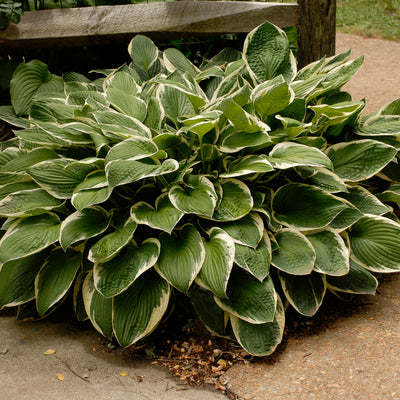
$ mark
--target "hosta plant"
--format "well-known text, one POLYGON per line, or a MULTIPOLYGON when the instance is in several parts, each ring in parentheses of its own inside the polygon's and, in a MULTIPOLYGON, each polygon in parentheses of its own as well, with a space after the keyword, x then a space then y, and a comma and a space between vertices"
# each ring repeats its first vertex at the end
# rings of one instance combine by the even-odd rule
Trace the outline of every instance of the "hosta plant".
POLYGON ((52 75, 44 63, 35 60, 18 66, 9 85, 12 105, 0 107, 0 117, 15 127, 15 138, 2 144, 0 159, 0 214, 2 218, 2 238, 0 242, 0 307, 19 306, 19 317, 44 318, 70 294, 77 316, 80 321, 89 318, 97 330, 127 347, 152 332, 165 314, 174 290, 188 295, 203 323, 215 334, 236 339, 250 354, 269 355, 281 341, 288 305, 307 317, 316 314, 328 290, 345 299, 354 294, 374 294, 377 286, 376 274, 400 270, 400 224, 394 211, 400 202, 400 177, 397 159, 400 131, 400 101, 392 102, 373 115, 363 116, 364 101, 354 101, 340 88, 360 69, 362 58, 349 61, 349 53, 323 59, 298 71, 284 32, 267 22, 247 35, 242 53, 227 49, 197 67, 173 47, 161 52, 150 39, 137 35, 128 47, 132 63, 110 71, 96 71, 104 76, 93 81, 79 74, 52 75))

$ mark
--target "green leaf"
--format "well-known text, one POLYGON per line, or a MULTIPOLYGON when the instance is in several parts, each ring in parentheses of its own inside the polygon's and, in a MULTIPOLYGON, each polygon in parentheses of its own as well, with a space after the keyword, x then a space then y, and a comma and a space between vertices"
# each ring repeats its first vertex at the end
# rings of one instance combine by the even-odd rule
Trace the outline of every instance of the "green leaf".
POLYGON ((131 207, 131 217, 139 224, 144 224, 156 229, 162 230, 170 234, 176 225, 183 216, 182 212, 174 207, 169 199, 168 194, 163 194, 156 199, 155 208, 144 202, 138 202, 131 207))
POLYGON ((316 258, 315 251, 310 241, 301 233, 295 230, 289 229, 284 229, 274 235, 278 246, 278 248, 272 252, 272 259, 271 263, 280 270, 293 275, 309 275, 313 269, 316 258))
POLYGON ((294 99, 294 93, 293 91, 286 82, 282 82, 268 87, 263 90, 257 91, 257 86, 254 90, 254 104, 256 112, 260 116, 261 120, 266 121, 267 117, 285 109, 294 99))
POLYGON ((44 161, 28 169, 28 173, 35 181, 39 185, 54 197, 61 199, 66 199, 71 198, 76 187, 85 179, 89 172, 93 171, 94 166, 87 164, 73 165, 74 160, 64 159, 56 159, 54 160, 44 161))
POLYGON ((227 288, 227 299, 223 298, 215 298, 216 303, 225 311, 247 322, 254 324, 260 324, 273 321, 274 319, 277 301, 277 296, 272 279, 268 277, 262 282, 260 282, 239 268, 232 271, 227 288))
POLYGON ((151 70, 154 65, 158 59, 158 49, 153 42, 148 37, 141 35, 136 35, 129 44, 128 51, 135 67, 143 79, 149 79, 151 76, 151 70))
POLYGON ((195 227, 190 224, 186 224, 177 235, 171 236, 164 233, 160 235, 159 239, 161 243, 161 254, 155 267, 162 277, 168 281, 173 286, 182 292, 187 293, 191 285, 203 264, 205 257, 205 250, 201 236, 195 227))
POLYGON ((157 164, 151 159, 146 158, 140 161, 132 160, 118 160, 109 162, 106 166, 106 172, 108 181, 111 188, 130 183, 149 177, 164 175, 175 171, 180 167, 177 161, 173 159, 166 159, 162 165, 157 164))
POLYGON ((20 118, 16 115, 13 107, 8 105, 3 105, 1 106, 0 107, 0 120, 6 121, 8 124, 21 128, 26 128, 30 126, 29 122, 26 120, 22 118, 20 118))
POLYGON ((52 150, 44 148, 38 148, 32 150, 28 152, 21 152, 18 156, 14 157, 0 167, 0 172, 25 173, 28 168, 47 160, 54 160, 59 159, 59 155, 52 150))
POLYGON ((326 276, 328 288, 336 291, 348 293, 361 294, 368 294, 375 295, 378 284, 378 280, 367 270, 356 263, 352 260, 350 260, 350 267, 349 271, 346 275, 342 276, 326 276))
POLYGON ((0 201, 0 216, 7 217, 32 216, 42 214, 59 206, 61 203, 42 189, 34 189, 32 190, 26 190, 12 193, 0 201))
POLYGON ((92 246, 89 251, 88 258, 91 262, 97 263, 101 262, 102 263, 106 262, 110 260, 118 254, 121 250, 132 238, 137 226, 136 222, 132 221, 128 219, 124 225, 120 230, 116 230, 103 237, 92 246))
POLYGON ((200 319, 209 331, 217 335, 221 336, 225 336, 226 319, 225 315, 226 313, 216 304, 213 293, 197 285, 193 285, 189 293, 190 299, 196 312, 200 319))
POLYGON ((249 188, 241 181, 233 179, 228 179, 221 182, 222 198, 220 203, 215 209, 213 216, 213 219, 219 221, 231 221, 240 219, 249 213, 253 206, 253 199, 249 188))
POLYGON ((35 294, 34 283, 36 276, 41 268, 48 253, 46 250, 45 251, 4 263, 1 267, 0 272, 0 308, 17 306, 27 302, 35 298, 35 294))
POLYGON ((386 104, 379 110, 378 115, 400 115, 400 99, 397 99, 393 101, 386 104))
POLYGON ((184 213, 192 213, 212 217, 218 198, 214 186, 211 181, 204 177, 201 177, 199 186, 194 188, 187 186, 183 188, 177 185, 171 188, 168 193, 169 198, 174 207, 184 213))
POLYGON ((185 55, 176 48, 168 48, 163 52, 163 56, 164 62, 166 67, 169 72, 173 72, 177 70, 182 73, 188 72, 192 76, 194 77, 200 73, 200 71, 195 65, 191 63, 185 55))
POLYGON ((171 292, 169 284, 159 276, 154 271, 150 271, 140 277, 122 294, 113 299, 113 316, 112 320, 114 333, 119 344, 123 347, 129 346, 151 333, 159 323, 167 309, 171 292))
POLYGON ((61 246, 65 249, 71 245, 80 241, 91 238, 100 234, 106 230, 109 224, 109 215, 104 209, 98 206, 92 206, 76 212, 70 215, 62 222, 61 226, 60 239, 59 239, 61 246))
POLYGON ((355 129, 355 133, 361 136, 370 136, 374 137, 381 136, 385 136, 400 135, 400 117, 396 115, 378 115, 369 118, 362 124, 358 125, 355 129))
POLYGON ((357 141, 339 143, 329 147, 326 152, 327 156, 331 159, 334 167, 334 172, 342 179, 353 182, 367 179, 375 175, 382 169, 392 160, 396 153, 396 148, 374 140, 365 139, 357 141))
POLYGON ((243 56, 252 74, 257 82, 263 82, 273 78, 283 73, 289 61, 289 42, 287 37, 283 30, 267 22, 259 26, 249 33, 245 40, 243 50, 243 56))
POLYGON ((288 142, 284 142, 276 145, 269 154, 269 159, 274 167, 280 169, 285 169, 299 166, 312 167, 324 167, 329 169, 333 168, 332 162, 323 152, 316 148, 300 144, 288 142))
POLYGON ((314 272, 312 274, 305 276, 294 276, 280 271, 279 276, 284 294, 291 305, 301 314, 310 317, 316 313, 321 305, 325 294, 327 286, 325 276, 321 274, 314 272))
POLYGON ((219 175, 220 177, 227 178, 231 178, 250 174, 259 173, 265 173, 273 171, 274 169, 269 161, 265 157, 256 155, 250 155, 240 158, 236 159, 228 165, 227 172, 219 175))
POLYGON ((378 216, 365 216, 353 225, 349 233, 350 245, 353 259, 363 267, 374 272, 394 272, 400 270, 400 228, 399 224, 387 218, 378 216))
MULTIPOLYGON (((319 188, 325 191, 330 193, 343 192, 347 192, 347 187, 343 180, 333 172, 327 169, 323 168, 310 168, 304 167, 305 170, 313 169, 313 175, 303 181, 309 185, 314 185, 319 188)), ((302 167, 296 169, 297 171, 302 169, 302 167)), ((301 171, 299 175, 302 175, 301 171)))
POLYGON ((228 282, 233 265, 235 253, 235 244, 228 234, 219 229, 214 229, 211 234, 209 241, 202 239, 205 252, 205 258, 202 266, 196 278, 196 283, 212 291, 216 295, 220 297, 226 297, 226 290, 228 282))
POLYGON ((54 214, 50 213, 46 213, 38 216, 34 216, 18 220, 12 224, 0 241, 0 262, 3 263, 37 253, 58 240, 60 229, 60 222, 58 217, 54 214))
POLYGON ((33 60, 27 63, 23 63, 18 66, 14 72, 13 77, 10 82, 10 91, 11 101, 17 116, 28 115, 30 111, 31 100, 35 94, 47 92, 63 92, 64 87, 62 78, 51 74, 48 69, 47 65, 38 60, 33 60))
POLYGON ((255 356, 267 356, 274 352, 279 343, 281 343, 283 335, 285 322, 285 314, 282 302, 278 296, 274 321, 263 324, 252 324, 245 321, 232 315, 230 315, 231 324, 236 338, 239 343, 246 351, 255 356))
POLYGON ((380 200, 385 201, 393 202, 399 205, 400 205, 400 184, 394 184, 390 186, 385 191, 379 194, 377 194, 377 196, 380 200))
POLYGON ((93 272, 95 287, 104 297, 109 298, 120 294, 129 288, 130 285, 134 283, 136 279, 156 263, 160 252, 160 244, 157 239, 150 238, 144 241, 140 247, 136 246, 133 240, 128 244, 112 259, 103 263, 95 263, 93 272))
POLYGON ((53 306, 64 297, 74 281, 77 272, 82 262, 82 253, 69 249, 65 252, 59 248, 52 251, 49 255, 37 276, 35 282, 36 304, 39 315, 44 315, 53 306))
POLYGON ((131 95, 117 88, 109 87, 106 91, 106 97, 108 101, 110 101, 111 105, 120 112, 132 117, 136 118, 140 121, 143 122, 146 116, 147 108, 146 103, 141 99, 137 97, 131 95))
POLYGON ((249 147, 253 147, 272 142, 270 136, 264 131, 254 132, 250 134, 246 132, 241 132, 236 130, 223 137, 219 147, 219 151, 226 153, 233 153, 249 147))
POLYGON ((113 335, 112 318, 112 299, 107 299, 96 290, 94 284, 92 271, 90 271, 83 282, 82 293, 86 313, 96 330, 100 332, 104 336, 111 340, 113 335))
POLYGON ((159 97, 163 108, 165 112, 166 116, 176 123, 181 118, 185 116, 191 116, 195 114, 195 110, 189 98, 183 91, 171 86, 163 84, 159 90, 159 97))
POLYGON ((343 210, 350 207, 347 204, 334 196, 322 190, 312 186, 302 184, 292 183, 280 187, 275 193, 272 202, 273 218, 280 223, 289 226, 305 230, 322 228, 326 226, 343 210))
POLYGON ((133 137, 125 140, 111 148, 107 155, 105 159, 106 163, 117 160, 138 160, 152 156, 156 154, 159 150, 152 140, 144 137, 133 137))
POLYGON ((340 196, 348 201, 364 214, 382 215, 387 213, 391 211, 391 208, 385 205, 379 201, 377 197, 372 194, 366 189, 361 186, 357 185, 348 188, 348 193, 341 193, 340 196))
POLYGON ((261 241, 256 248, 249 247, 236 243, 235 246, 235 263, 242 268, 251 274, 261 282, 268 276, 269 272, 272 252, 271 248, 271 244, 268 235, 265 231, 261 241))
POLYGON ((332 230, 325 229, 321 231, 306 235, 307 239, 311 242, 316 254, 316 259, 314 267, 314 270, 318 272, 333 276, 341 276, 347 274, 349 270, 349 251, 343 239, 339 234, 332 230))
POLYGON ((202 228, 206 229, 207 233, 210 233, 213 227, 217 226, 221 229, 228 233, 235 243, 254 248, 256 248, 262 239, 264 230, 264 224, 262 218, 256 213, 251 213, 240 219, 229 222, 220 222, 216 225, 214 221, 201 221, 202 228))

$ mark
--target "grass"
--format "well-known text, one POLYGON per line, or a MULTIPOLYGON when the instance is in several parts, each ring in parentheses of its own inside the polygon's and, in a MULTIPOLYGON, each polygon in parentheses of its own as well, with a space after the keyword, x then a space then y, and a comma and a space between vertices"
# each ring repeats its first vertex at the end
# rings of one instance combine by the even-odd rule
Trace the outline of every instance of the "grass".
MULTIPOLYGON (((361 35, 371 37, 376 37, 400 41, 400 0, 337 0, 337 30, 340 32, 361 35)), ((298 0, 280 0, 280 2, 285 2, 296 3, 298 0)))

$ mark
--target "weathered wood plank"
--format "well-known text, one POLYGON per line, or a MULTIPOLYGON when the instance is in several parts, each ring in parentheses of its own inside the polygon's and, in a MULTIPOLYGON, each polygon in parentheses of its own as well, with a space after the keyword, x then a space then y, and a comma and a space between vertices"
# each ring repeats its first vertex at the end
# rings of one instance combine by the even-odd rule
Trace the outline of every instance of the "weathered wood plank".
POLYGON ((336 0, 298 0, 301 12, 298 27, 298 42, 299 46, 298 53, 298 63, 300 67, 304 66, 325 56, 331 56, 335 54, 336 26, 336 0))
POLYGON ((299 18, 300 11, 298 4, 227 1, 179 1, 142 4, 47 10, 26 12, 18 25, 11 25, 4 31, 0 32, 0 50, 31 47, 66 46, 79 46, 110 43, 116 40, 130 40, 134 34, 146 34, 154 38, 164 38, 232 33, 248 32, 266 20, 281 27, 297 25, 299 18))

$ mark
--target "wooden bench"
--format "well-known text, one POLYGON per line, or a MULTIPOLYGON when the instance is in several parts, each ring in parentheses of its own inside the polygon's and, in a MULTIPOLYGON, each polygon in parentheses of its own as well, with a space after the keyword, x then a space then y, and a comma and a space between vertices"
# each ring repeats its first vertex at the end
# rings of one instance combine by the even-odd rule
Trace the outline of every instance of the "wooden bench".
POLYGON ((266 20, 280 27, 297 26, 299 47, 298 56, 299 66, 305 65, 325 55, 329 56, 335 53, 336 0, 298 0, 298 4, 291 3, 231 1, 180 1, 62 9, 43 10, 26 12, 18 25, 11 24, 6 30, 0 32, 0 51, 6 51, 29 48, 75 46, 85 46, 111 43, 117 41, 128 41, 136 34, 144 34, 156 39, 248 32, 266 20))

